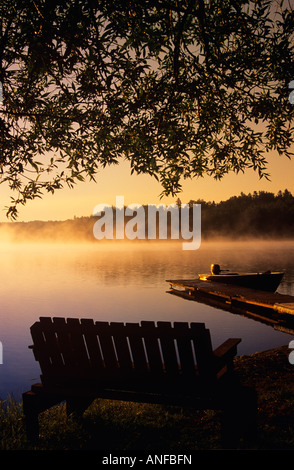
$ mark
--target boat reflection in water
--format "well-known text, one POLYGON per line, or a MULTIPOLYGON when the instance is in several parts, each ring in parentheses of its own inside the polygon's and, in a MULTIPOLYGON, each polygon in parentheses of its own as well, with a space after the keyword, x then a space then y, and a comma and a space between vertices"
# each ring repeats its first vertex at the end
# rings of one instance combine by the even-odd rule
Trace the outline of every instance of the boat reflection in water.
POLYGON ((236 273, 225 270, 221 270, 219 264, 211 264, 211 273, 207 274, 199 274, 199 279, 203 281, 208 281, 219 282, 227 284, 236 285, 258 290, 261 290, 271 292, 275 292, 279 285, 283 277, 284 273, 282 272, 275 272, 267 271, 259 273, 236 273))

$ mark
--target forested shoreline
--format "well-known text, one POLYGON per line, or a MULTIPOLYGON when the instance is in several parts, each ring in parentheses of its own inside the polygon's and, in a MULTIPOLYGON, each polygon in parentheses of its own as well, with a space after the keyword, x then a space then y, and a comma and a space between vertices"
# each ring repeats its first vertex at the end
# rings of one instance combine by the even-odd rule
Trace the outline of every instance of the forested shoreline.
POLYGON ((287 190, 280 191, 276 194, 262 191, 247 194, 241 193, 241 195, 232 197, 227 200, 217 203, 198 200, 189 202, 200 203, 202 211, 202 233, 204 237, 224 236, 230 238, 259 237, 292 238, 294 235, 294 196, 287 190))
MULTIPOLYGON (((262 191, 246 194, 242 193, 238 196, 234 196, 226 200, 217 203, 213 201, 207 202, 201 199, 186 201, 177 200, 177 205, 190 204, 191 221, 193 204, 201 204, 201 240, 212 239, 219 237, 239 239, 254 238, 276 238, 280 239, 293 238, 294 230, 294 196, 286 189, 276 194, 262 191)), ((93 235, 93 228, 97 218, 92 215, 59 221, 4 222, 0 224, 0 234, 10 240, 18 242, 27 241, 41 241, 98 242, 93 235)), ((125 223, 133 217, 125 217, 125 223)), ((115 207, 114 212, 114 233, 115 231, 115 207)), ((168 217, 168 225, 171 219, 168 217)))

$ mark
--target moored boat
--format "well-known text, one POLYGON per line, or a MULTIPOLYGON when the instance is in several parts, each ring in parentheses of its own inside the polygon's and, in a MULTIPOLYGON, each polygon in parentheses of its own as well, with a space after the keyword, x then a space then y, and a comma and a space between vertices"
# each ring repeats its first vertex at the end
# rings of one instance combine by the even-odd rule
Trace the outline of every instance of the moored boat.
POLYGON ((211 274, 199 274, 199 279, 203 281, 207 281, 218 282, 245 287, 253 289, 267 291, 271 292, 275 292, 279 285, 283 277, 284 273, 282 272, 275 272, 269 271, 254 273, 237 273, 221 270, 219 265, 215 264, 211 264, 211 274))

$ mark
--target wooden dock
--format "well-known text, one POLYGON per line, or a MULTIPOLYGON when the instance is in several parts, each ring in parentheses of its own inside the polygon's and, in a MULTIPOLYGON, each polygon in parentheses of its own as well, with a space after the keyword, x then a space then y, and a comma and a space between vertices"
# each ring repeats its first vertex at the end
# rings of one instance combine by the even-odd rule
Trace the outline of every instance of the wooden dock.
POLYGON ((272 325, 275 329, 283 331, 287 333, 294 334, 294 296, 287 295, 276 292, 274 293, 256 290, 243 287, 209 281, 203 281, 196 279, 180 279, 176 280, 166 280, 170 285, 170 289, 168 292, 186 299, 201 302, 221 309, 251 317, 268 324, 272 325))

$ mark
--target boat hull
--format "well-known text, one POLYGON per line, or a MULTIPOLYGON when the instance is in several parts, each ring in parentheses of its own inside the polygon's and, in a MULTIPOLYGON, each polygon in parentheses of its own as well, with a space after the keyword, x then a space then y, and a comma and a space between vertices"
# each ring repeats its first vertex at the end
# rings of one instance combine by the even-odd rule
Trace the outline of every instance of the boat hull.
POLYGON ((199 279, 203 281, 209 281, 241 286, 253 289, 266 291, 271 292, 275 292, 279 285, 283 277, 284 273, 280 272, 268 272, 264 273, 246 273, 220 274, 216 275, 212 274, 199 274, 199 279))

